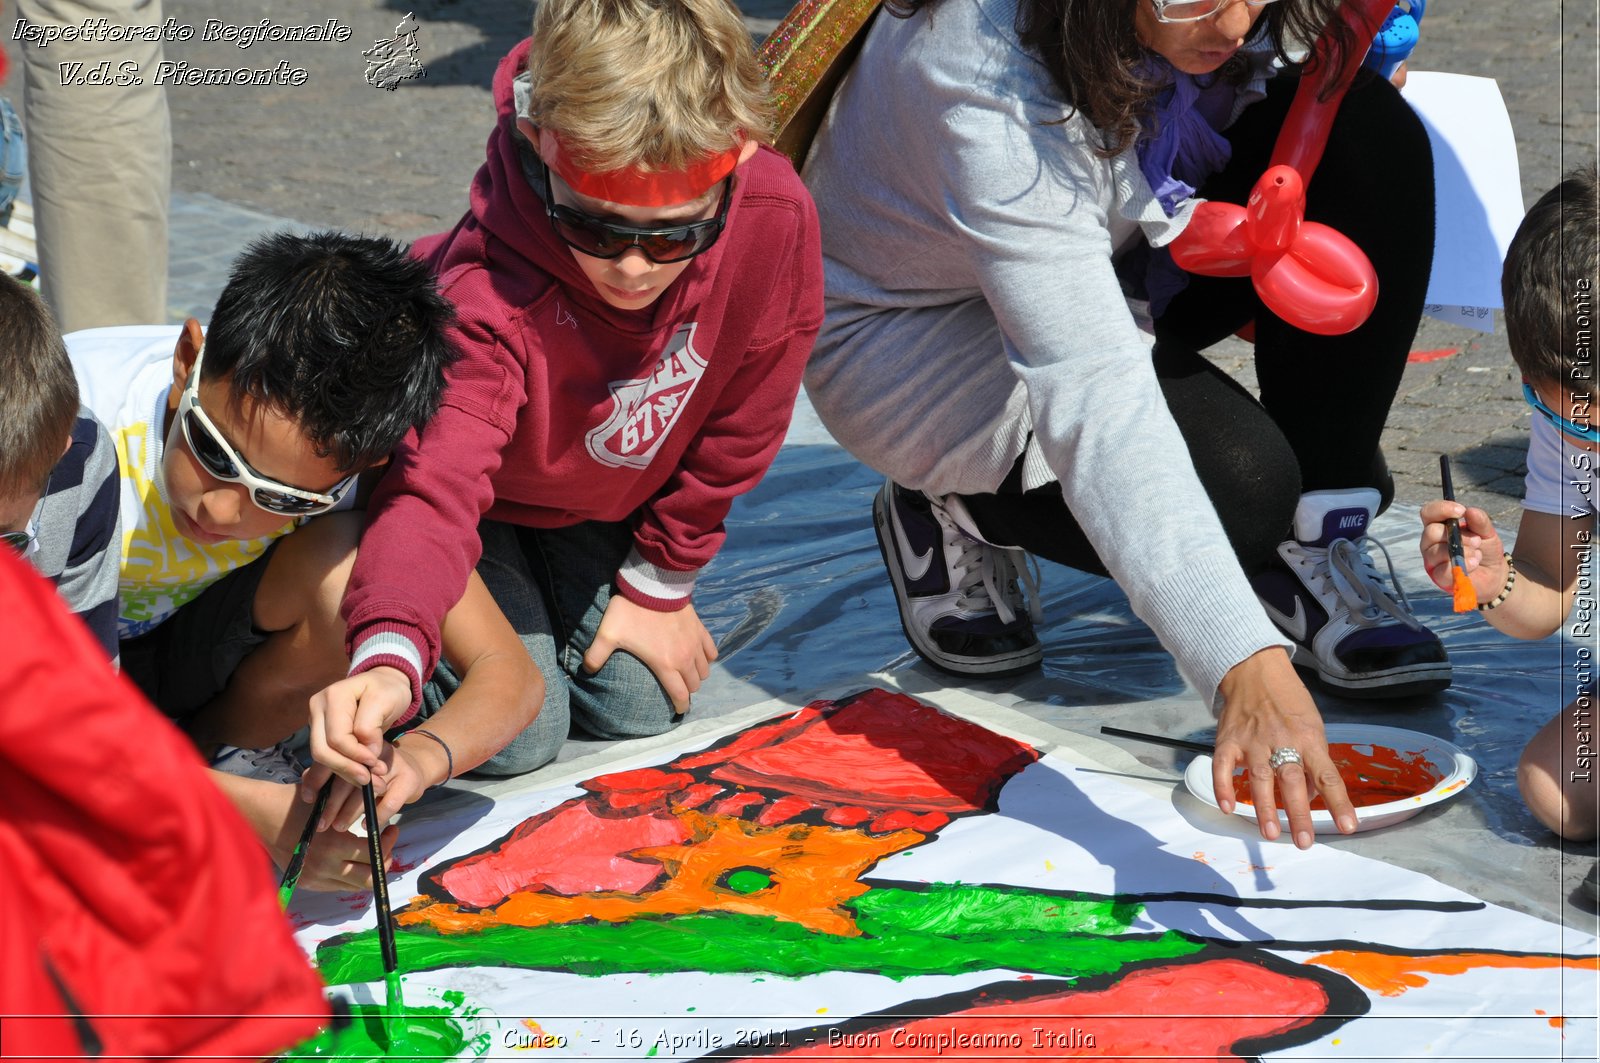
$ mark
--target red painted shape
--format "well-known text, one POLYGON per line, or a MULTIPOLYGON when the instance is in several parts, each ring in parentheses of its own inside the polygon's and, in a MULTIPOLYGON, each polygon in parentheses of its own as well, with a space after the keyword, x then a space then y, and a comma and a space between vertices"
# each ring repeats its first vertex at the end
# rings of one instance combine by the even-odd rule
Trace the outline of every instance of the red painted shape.
POLYGON ((922 815, 913 820, 910 825, 914 829, 927 833, 937 832, 949 822, 950 817, 940 812, 930 812, 922 815))
POLYGON ((568 896, 600 890, 640 893, 663 873, 658 863, 629 859, 624 854, 640 848, 680 843, 689 837, 688 829, 677 819, 666 815, 605 816, 590 800, 574 799, 523 823, 493 849, 464 858, 440 874, 438 882, 458 902, 478 908, 494 907, 516 891, 542 889, 568 896))
POLYGON ((1327 1013, 1329 1001, 1323 986, 1317 981, 1232 958, 1138 969, 1105 989, 1065 992, 1010 1000, 997 993, 993 1000, 947 1014, 882 1025, 846 1023, 782 1056, 826 1058, 961 1059, 1011 1061, 1026 1057, 1074 1058, 1242 1060, 1233 1047, 1241 1041, 1284 1034, 1302 1027, 1327 1013))
POLYGON ((916 813, 904 810, 895 810, 879 816, 873 820, 868 829, 875 833, 884 833, 896 830, 911 828, 920 817, 916 813))
POLYGON ((808 810, 815 807, 814 803, 805 798, 793 796, 785 796, 779 798, 761 813, 756 821, 762 826, 775 826, 787 821, 808 810))
POLYGON ((1410 352, 1407 359, 1407 363, 1425 363, 1443 359, 1459 353, 1460 348, 1453 347, 1447 348, 1424 350, 1414 350, 1410 352))
POLYGON ((746 731, 728 744, 698 753, 686 755, 673 762, 672 767, 690 769, 723 763, 746 752, 777 741, 789 732, 802 729, 822 715, 822 710, 832 706, 833 702, 819 701, 782 720, 746 731))
POLYGON ((725 790, 722 786, 712 783, 698 783, 675 795, 672 803, 678 807, 686 809, 693 809, 697 808, 711 798, 725 790))
POLYGON ((670 790, 679 789, 694 782, 693 776, 685 772, 675 772, 653 767, 647 767, 628 771, 606 774, 584 781, 581 785, 586 789, 597 792, 617 791, 630 792, 670 790))
POLYGON ((824 821, 843 827, 853 827, 869 818, 872 814, 869 810, 853 805, 831 808, 823 814, 824 821))
POLYGON ((728 796, 714 805, 711 810, 714 814, 735 817, 740 816, 746 808, 764 803, 767 799, 765 794, 750 792, 743 792, 728 796))
POLYGON ((879 810, 905 809, 918 811, 971 812, 987 807, 1009 778, 1039 757, 1033 748, 904 696, 875 688, 782 740, 742 754, 711 772, 719 780, 807 797, 822 805, 848 801, 879 810))

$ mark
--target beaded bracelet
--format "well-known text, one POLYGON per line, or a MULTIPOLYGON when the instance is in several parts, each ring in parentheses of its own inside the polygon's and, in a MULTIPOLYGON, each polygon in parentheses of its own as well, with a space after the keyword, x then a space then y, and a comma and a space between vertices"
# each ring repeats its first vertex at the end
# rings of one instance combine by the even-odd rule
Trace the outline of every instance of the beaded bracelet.
POLYGON ((448 745, 434 733, 421 727, 416 727, 403 733, 407 735, 419 734, 429 738, 442 748, 447 758, 447 773, 445 783, 454 778, 453 755, 448 745))
POLYGON ((1491 601, 1480 603, 1477 608, 1481 611, 1486 611, 1494 609, 1503 604, 1513 589, 1517 575, 1512 556, 1508 551, 1504 555, 1507 568, 1507 575, 1506 580, 1499 594, 1491 601))

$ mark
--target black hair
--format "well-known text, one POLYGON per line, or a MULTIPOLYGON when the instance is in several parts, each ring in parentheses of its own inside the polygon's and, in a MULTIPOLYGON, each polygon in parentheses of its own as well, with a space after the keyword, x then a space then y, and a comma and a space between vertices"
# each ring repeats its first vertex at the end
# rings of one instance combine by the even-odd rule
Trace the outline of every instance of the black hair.
POLYGON ((0 497, 10 498, 32 491, 42 492, 50 472, 57 464, 73 428, 79 405, 79 388, 60 333, 43 301, 30 287, 5 274, 0 274, 0 497))
POLYGON ((235 261, 206 333, 203 373, 208 381, 229 375, 232 402, 246 396, 277 409, 298 423, 320 457, 332 457, 341 471, 361 471, 386 458, 409 429, 422 427, 436 412, 443 390, 445 369, 458 355, 445 334, 454 316, 427 266, 391 239, 328 231, 309 234, 278 232, 253 241, 235 261))
POLYGON ((1597 229, 1600 225, 1596 168, 1592 164, 1569 173, 1561 183, 1546 192, 1525 215, 1511 242, 1502 272, 1501 284, 1509 345, 1516 364, 1531 383, 1563 386, 1577 395, 1594 397, 1600 390, 1597 384, 1593 340, 1593 304, 1597 279, 1597 229))

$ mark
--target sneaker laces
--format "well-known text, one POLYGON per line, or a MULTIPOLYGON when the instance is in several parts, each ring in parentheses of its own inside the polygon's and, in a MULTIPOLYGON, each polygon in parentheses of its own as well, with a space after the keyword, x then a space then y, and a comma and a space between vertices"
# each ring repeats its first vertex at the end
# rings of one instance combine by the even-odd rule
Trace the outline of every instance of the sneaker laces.
POLYGON ((1397 578, 1391 557, 1382 542, 1363 535, 1355 539, 1338 538, 1331 541, 1320 559, 1314 557, 1319 548, 1296 545, 1312 563, 1312 575, 1326 579, 1349 610, 1351 622, 1360 627, 1373 627, 1390 620, 1397 621, 1413 630, 1422 630, 1422 624, 1412 616, 1407 597, 1397 578), (1389 574, 1389 583, 1393 585, 1399 600, 1389 594, 1382 577, 1367 549, 1375 545, 1383 555, 1389 574))
POLYGON ((978 612, 993 611, 1005 625, 1017 620, 1017 607, 1021 606, 1035 624, 1044 622, 1039 602, 1037 562, 1022 549, 1002 548, 972 538, 957 530, 962 540, 962 551, 954 563, 958 608, 978 612), (1023 555, 1023 563, 1019 565, 1013 555, 1023 555))

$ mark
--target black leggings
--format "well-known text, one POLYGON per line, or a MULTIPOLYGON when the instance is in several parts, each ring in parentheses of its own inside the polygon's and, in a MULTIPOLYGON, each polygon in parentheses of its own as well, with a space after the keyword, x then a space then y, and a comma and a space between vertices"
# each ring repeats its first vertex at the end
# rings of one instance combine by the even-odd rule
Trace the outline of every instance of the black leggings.
MULTIPOLYGON (((1368 322, 1343 336, 1317 336, 1292 327, 1263 307, 1248 278, 1193 277, 1156 322, 1154 365, 1165 399, 1243 568, 1249 574, 1264 565, 1287 534, 1301 491, 1375 486, 1387 506, 1394 488, 1378 444, 1421 315, 1433 254, 1434 216, 1431 150, 1421 123, 1391 84, 1362 72, 1341 105, 1322 159, 1307 190, 1307 219, 1325 223, 1352 239, 1369 256, 1378 277, 1380 297, 1368 322), (1254 321, 1259 401, 1198 353, 1254 321)), ((963 497, 986 539, 1103 576, 1107 572, 1066 505, 1059 483, 1021 492, 1021 458, 997 493, 963 497)), ((1205 198, 1242 204, 1266 166, 1297 82, 1281 77, 1270 84, 1268 98, 1251 106, 1226 134, 1233 147, 1231 162, 1199 191, 1205 198)))

